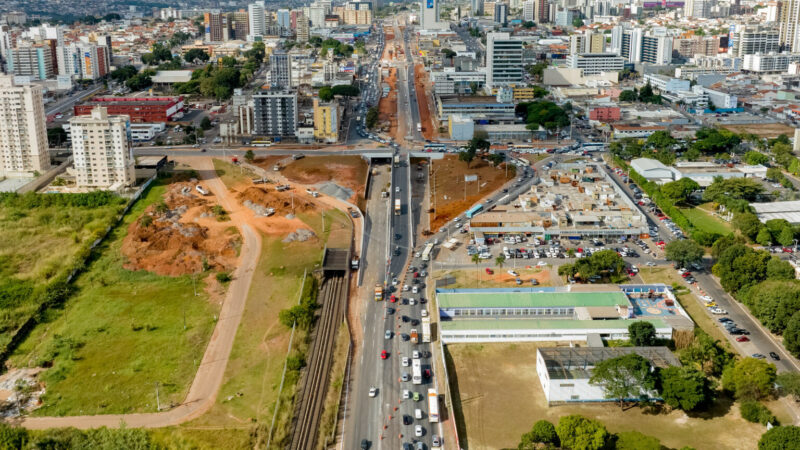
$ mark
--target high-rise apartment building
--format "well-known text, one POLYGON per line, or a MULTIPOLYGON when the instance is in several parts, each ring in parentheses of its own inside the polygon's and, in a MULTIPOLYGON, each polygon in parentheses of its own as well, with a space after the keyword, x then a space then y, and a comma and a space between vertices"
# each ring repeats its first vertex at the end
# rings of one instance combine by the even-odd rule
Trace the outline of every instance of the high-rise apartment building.
POLYGON ((264 5, 264 1, 259 2, 248 5, 249 31, 249 35, 248 40, 252 41, 259 39, 265 35, 266 35, 266 19, 264 5))
POLYGON ((285 29, 291 29, 291 20, 290 11, 287 9, 279 9, 277 12, 277 25, 285 29))
POLYGON ((684 14, 686 17, 701 18, 709 18, 711 14, 711 10, 713 5, 713 0, 686 0, 684 4, 684 14))
POLYGON ((530 0, 523 2, 522 7, 523 11, 522 16, 523 21, 534 21, 535 17, 535 0, 530 0))
POLYGON ((29 76, 35 79, 44 80, 54 76, 57 68, 53 66, 52 49, 48 46, 31 46, 29 47, 21 47, 9 49, 6 55, 6 62, 9 73, 21 76, 29 76))
POLYGON ((290 86, 291 76, 291 67, 288 53, 281 50, 275 50, 270 56, 269 60, 270 62, 270 87, 278 87, 287 88, 290 86))
POLYGON ((672 36, 648 36, 646 35, 642 37, 641 52, 640 62, 658 65, 663 65, 670 64, 672 60, 672 36))
POLYGON ((491 88, 513 84, 521 83, 523 79, 523 66, 522 62, 523 44, 521 40, 510 37, 509 33, 502 33, 492 32, 487 34, 486 55, 486 83, 487 87, 491 88))
POLYGON ((0 175, 9 177, 27 175, 48 170, 50 166, 43 100, 42 86, 33 85, 29 86, 15 86, 12 76, 0 76, 0 175))
POLYGON ((135 175, 133 151, 130 142, 130 121, 128 116, 122 115, 108 115, 107 108, 98 106, 93 109, 90 115, 73 117, 70 121, 70 133, 72 142, 74 166, 76 175, 76 183, 78 187, 88 187, 104 189, 113 189, 133 185, 135 181, 135 175))
POLYGON ((730 54, 735 56, 742 57, 749 54, 762 53, 780 52, 780 33, 779 29, 755 27, 751 28, 746 27, 739 30, 737 29, 733 34, 733 47, 730 54))
POLYGON ((535 9, 535 23, 546 23, 550 22, 550 4, 548 0, 535 0, 536 4, 535 9))
POLYGON ((483 15, 484 13, 484 0, 471 0, 471 15, 474 17, 478 17, 483 15))
POLYGON ((576 69, 583 69, 584 75, 591 75, 606 72, 617 72, 623 70, 624 66, 624 60, 622 57, 612 53, 582 53, 578 54, 571 54, 567 56, 566 63, 566 67, 576 69))
POLYGON ((68 46, 57 47, 56 54, 59 75, 69 75, 76 78, 89 79, 97 79, 102 77, 109 73, 110 67, 110 53, 107 47, 90 44, 72 44, 68 46))
POLYGON ((250 34, 249 21, 249 15, 247 11, 241 10, 231 13, 229 16, 229 23, 231 23, 232 34, 231 38, 239 40, 247 40, 247 36, 250 34))
POLYGON ((494 8, 494 21, 498 23, 502 26, 507 26, 508 22, 508 4, 504 3, 495 3, 494 8))
POLYGON ((338 105, 335 101, 327 104, 320 104, 319 99, 313 99, 314 127, 314 135, 315 139, 329 143, 334 143, 338 141, 339 114, 338 105))
POLYGON ((302 12, 297 14, 296 21, 296 41, 299 43, 303 43, 308 42, 309 38, 309 21, 307 17, 302 12))
POLYGON ((278 89, 271 89, 258 92, 253 95, 253 102, 254 106, 253 115, 253 134, 261 136, 294 136, 297 129, 297 116, 298 112, 297 99, 297 93, 278 89))
POLYGON ((227 27, 227 15, 217 11, 213 12, 208 12, 204 13, 205 37, 205 42, 221 42, 225 40, 223 36, 223 29, 227 27))
POLYGON ((449 28, 448 23, 439 22, 439 0, 420 0, 420 9, 421 7, 420 22, 421 28, 427 30, 434 30, 438 29, 449 28))

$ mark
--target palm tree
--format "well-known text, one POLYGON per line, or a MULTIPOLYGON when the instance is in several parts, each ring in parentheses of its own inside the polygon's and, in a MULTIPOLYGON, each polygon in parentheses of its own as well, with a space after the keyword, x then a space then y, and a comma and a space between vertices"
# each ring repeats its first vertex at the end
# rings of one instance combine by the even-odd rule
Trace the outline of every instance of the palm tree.
POLYGON ((495 262, 498 267, 502 268, 506 259, 504 255, 503 256, 502 254, 495 258, 495 262))
POLYGON ((476 253, 477 254, 473 254, 471 258, 472 262, 475 263, 476 267, 477 274, 478 274, 477 280, 479 283, 480 272, 478 269, 478 264, 479 266, 481 260, 479 255, 476 253))

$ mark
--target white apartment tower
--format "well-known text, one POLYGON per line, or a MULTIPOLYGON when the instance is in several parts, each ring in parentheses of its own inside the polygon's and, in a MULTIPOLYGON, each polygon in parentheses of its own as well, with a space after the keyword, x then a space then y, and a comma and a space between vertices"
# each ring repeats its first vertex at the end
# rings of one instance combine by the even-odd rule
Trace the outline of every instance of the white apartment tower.
POLYGON ((50 168, 42 88, 36 85, 24 86, 16 86, 13 81, 13 76, 0 76, 0 176, 12 177, 19 176, 28 176, 36 172, 43 172, 50 168))
POLYGON ((534 0, 529 0, 524 2, 523 2, 522 6, 523 12, 522 16, 524 21, 534 21, 535 15, 535 8, 536 4, 534 0))
POLYGON ((253 41, 256 37, 260 37, 266 35, 266 23, 264 3, 263 1, 248 5, 249 33, 248 40, 253 41))
POLYGON ((71 134, 76 182, 76 186, 106 189, 110 188, 115 189, 134 184, 135 180, 134 157, 129 137, 130 123, 129 117, 125 115, 119 115, 109 116, 105 107, 95 107, 88 116, 78 116, 70 119, 71 134))
POLYGON ((523 47, 523 41, 510 37, 509 33, 501 33, 493 32, 487 34, 486 57, 486 85, 490 88, 515 84, 520 84, 523 80, 523 65, 522 61, 523 47))
POLYGON ((795 52, 800 51, 800 0, 786 0, 781 4, 780 11, 780 44, 783 45, 785 50, 795 52))

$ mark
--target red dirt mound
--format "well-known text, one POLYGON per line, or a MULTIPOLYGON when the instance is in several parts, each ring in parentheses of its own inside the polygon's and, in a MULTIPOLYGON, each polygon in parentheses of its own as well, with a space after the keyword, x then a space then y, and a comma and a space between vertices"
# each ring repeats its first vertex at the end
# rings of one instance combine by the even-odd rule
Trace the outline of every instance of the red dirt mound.
POLYGON ((284 215, 294 213, 303 212, 316 209, 316 205, 310 202, 306 201, 300 196, 295 196, 293 201, 291 191, 278 192, 272 188, 266 188, 250 186, 236 196, 241 203, 247 200, 267 208, 274 208, 276 215, 284 215), (294 212, 292 209, 292 201, 294 204, 294 212))

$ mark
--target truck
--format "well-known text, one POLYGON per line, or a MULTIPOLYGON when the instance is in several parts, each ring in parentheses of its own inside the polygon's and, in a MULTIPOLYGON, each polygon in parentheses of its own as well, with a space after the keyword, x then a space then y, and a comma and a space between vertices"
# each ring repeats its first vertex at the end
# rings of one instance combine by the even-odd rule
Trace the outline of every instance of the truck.
POLYGON ((383 298, 383 289, 382 285, 378 284, 376 284, 374 291, 374 300, 377 301, 381 301, 383 298))
POLYGON ((458 239, 456 238, 451 238, 445 243, 441 246, 449 250, 451 250, 456 246, 458 245, 458 239))
POLYGON ((483 210, 483 205, 481 204, 476 204, 465 213, 465 215, 468 219, 472 219, 471 218, 482 210, 483 210))
POLYGON ((430 322, 431 324, 430 316, 422 317, 422 343, 430 343, 432 338, 431 335, 431 329, 430 322))
POLYGON ((414 344, 418 344, 419 342, 419 337, 418 330, 416 329, 411 329, 410 332, 410 338, 412 343, 414 344))
POLYGON ((421 123, 418 122, 416 125, 417 131, 420 132, 422 131, 421 123))
POLYGON ((195 188, 197 192, 204 196, 209 194, 209 192, 204 189, 201 185, 197 185, 195 188))
POLYGON ((395 199, 394 210, 394 214, 396 215, 400 215, 401 211, 401 204, 400 199, 395 199))
POLYGON ((439 411, 438 394, 435 389, 428 389, 428 414, 430 423, 435 423, 439 422, 439 411))
POLYGON ((412 364, 412 383, 419 386, 422 382, 421 363, 420 359, 416 358, 418 359, 413 359, 412 364))
POLYGON ((360 261, 358 257, 353 257, 351 260, 351 270, 358 270, 360 265, 360 261))
POLYGON ((434 245, 433 243, 428 243, 422 253, 421 257, 422 261, 426 262, 430 260, 431 253, 433 249, 434 245))
POLYGON ((395 155, 394 158, 394 167, 399 167, 400 165, 400 157, 399 155, 395 155))

